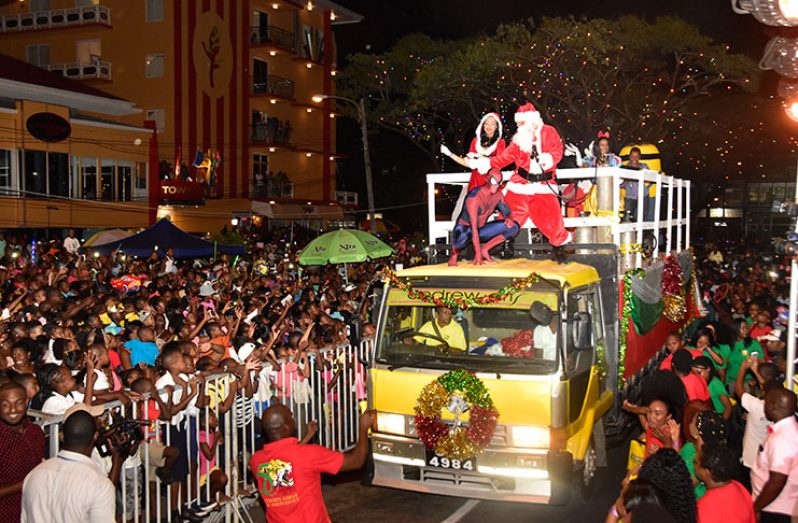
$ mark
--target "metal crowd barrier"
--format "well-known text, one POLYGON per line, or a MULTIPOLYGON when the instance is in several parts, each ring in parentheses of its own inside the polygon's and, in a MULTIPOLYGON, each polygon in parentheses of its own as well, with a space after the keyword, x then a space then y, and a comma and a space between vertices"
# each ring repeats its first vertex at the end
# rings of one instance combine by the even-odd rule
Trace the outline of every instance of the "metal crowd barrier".
MULTIPOLYGON (((373 340, 365 340, 358 345, 343 345, 322 350, 308 356, 307 362, 283 362, 279 371, 261 371, 261 380, 268 379, 268 386, 260 383, 250 398, 238 393, 228 412, 220 413, 220 406, 230 390, 231 375, 226 373, 206 376, 204 392, 212 391, 217 397, 206 406, 195 410, 196 415, 186 415, 183 422, 186 435, 185 448, 189 449, 189 474, 185 498, 189 507, 206 506, 212 502, 210 475, 214 469, 208 465, 204 484, 200 485, 200 451, 199 434, 201 430, 211 434, 208 424, 208 412, 213 410, 225 439, 215 450, 216 467, 222 470, 228 479, 222 494, 230 499, 205 516, 205 522, 253 521, 248 512, 258 502, 257 482, 248 467, 252 454, 263 446, 260 418, 267 407, 277 402, 285 404, 294 412, 299 440, 306 434, 311 421, 318 421, 318 433, 313 442, 338 451, 350 450, 357 443, 359 414, 365 403, 366 374, 373 340), (200 412, 204 410, 204 422, 200 422, 200 412)), ((117 515, 124 522, 173 521, 171 508, 174 503, 171 490, 153 471, 148 445, 161 444, 168 447, 174 445, 168 430, 161 430, 170 422, 158 420, 144 428, 145 437, 135 455, 125 460, 117 486, 117 515)), ((30 410, 29 415, 42 426, 48 439, 47 456, 54 457, 60 449, 59 437, 63 416, 53 416, 30 410)), ((144 420, 150 417, 150 395, 144 395, 142 400, 131 402, 129 408, 117 401, 102 405, 105 411, 116 411, 132 419, 144 420)), ((111 467, 111 458, 102 458, 96 451, 92 458, 108 472, 111 467)), ((176 507, 182 510, 184 503, 178 498, 176 507)), ((162 397, 168 393, 164 390, 158 390, 162 397)))

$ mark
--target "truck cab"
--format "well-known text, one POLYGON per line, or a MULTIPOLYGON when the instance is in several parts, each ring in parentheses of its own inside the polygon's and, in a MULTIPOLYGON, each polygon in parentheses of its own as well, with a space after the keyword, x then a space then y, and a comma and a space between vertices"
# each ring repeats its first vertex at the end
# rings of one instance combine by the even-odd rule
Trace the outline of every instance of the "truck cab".
MULTIPOLYGON (((433 265, 409 269, 396 274, 415 290, 433 298, 473 300, 535 275, 532 282, 500 302, 453 310, 453 321, 468 341, 468 347, 450 347, 434 334, 432 340, 423 334, 425 325, 436 321, 434 303, 410 296, 407 290, 391 287, 386 293, 378 330, 374 363, 371 370, 370 404, 378 410, 378 429, 371 435, 376 485, 486 499, 544 503, 564 501, 570 493, 573 467, 583 470, 584 487, 589 487, 596 465, 596 446, 593 436, 595 423, 611 408, 613 396, 602 373, 603 358, 604 330, 598 272, 591 266, 575 263, 561 265, 549 260, 503 259, 488 267, 433 265), (454 461, 429 450, 416 438, 414 407, 423 387, 437 376, 457 368, 466 368, 486 384, 500 416, 489 447, 476 457, 454 461), (545 326, 532 312, 533 307, 551 311, 551 320, 545 326), (550 345, 533 347, 533 338, 547 340, 550 345)), ((445 423, 454 423, 454 415, 446 410, 442 417, 445 423)))

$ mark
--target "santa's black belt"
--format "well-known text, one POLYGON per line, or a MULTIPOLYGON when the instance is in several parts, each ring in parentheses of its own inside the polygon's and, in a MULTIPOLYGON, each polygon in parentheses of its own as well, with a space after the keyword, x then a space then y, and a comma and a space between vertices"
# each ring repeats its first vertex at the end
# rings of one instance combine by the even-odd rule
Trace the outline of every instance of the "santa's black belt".
POLYGON ((546 173, 534 174, 522 168, 518 168, 517 173, 528 181, 531 182, 545 182, 551 180, 551 173, 546 173))

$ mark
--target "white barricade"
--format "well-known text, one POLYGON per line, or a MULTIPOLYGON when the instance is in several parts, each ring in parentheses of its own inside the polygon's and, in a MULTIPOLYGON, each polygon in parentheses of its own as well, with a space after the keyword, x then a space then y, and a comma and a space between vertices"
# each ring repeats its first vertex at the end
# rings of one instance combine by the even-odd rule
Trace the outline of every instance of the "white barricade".
MULTIPOLYGON (((238 393, 229 409, 223 412, 224 400, 228 396, 233 379, 230 374, 214 374, 204 379, 203 393, 211 399, 204 407, 188 407, 183 423, 186 442, 173 441, 168 427, 169 421, 157 420, 143 424, 144 440, 134 455, 126 460, 117 483, 117 515, 124 522, 173 521, 173 508, 202 507, 206 510, 205 522, 253 521, 247 511, 258 502, 257 482, 249 468, 251 456, 265 444, 261 432, 261 416, 271 403, 280 402, 289 407, 295 415, 299 440, 306 434, 311 421, 318 422, 318 435, 313 441, 334 450, 347 451, 356 445, 358 434, 358 423, 361 406, 365 406, 368 362, 371 355, 372 340, 365 340, 357 346, 343 345, 313 354, 299 362, 283 362, 279 371, 261 371, 261 384, 256 386, 252 398, 238 393), (183 487, 167 486, 156 473, 152 454, 161 454, 161 446, 188 449, 189 467, 186 492, 177 492, 183 487), (215 466, 210 462, 204 475, 200 474, 201 460, 205 461, 200 442, 200 433, 204 432, 207 439, 213 439, 209 418, 211 410, 215 415, 224 441, 215 447, 215 466), (213 506, 210 475, 216 468, 224 472, 227 482, 222 493, 229 501, 213 506)), ((141 401, 133 401, 127 408, 119 401, 103 404, 104 410, 117 412, 130 419, 145 421, 155 416, 152 407, 158 405, 145 394, 141 401)), ((28 414, 42 426, 48 439, 47 457, 54 457, 60 449, 59 437, 63 416, 53 416, 30 410, 28 414)), ((93 459, 108 472, 111 468, 111 458, 102 458, 96 451, 93 459)), ((168 392, 161 390, 162 398, 168 392)))

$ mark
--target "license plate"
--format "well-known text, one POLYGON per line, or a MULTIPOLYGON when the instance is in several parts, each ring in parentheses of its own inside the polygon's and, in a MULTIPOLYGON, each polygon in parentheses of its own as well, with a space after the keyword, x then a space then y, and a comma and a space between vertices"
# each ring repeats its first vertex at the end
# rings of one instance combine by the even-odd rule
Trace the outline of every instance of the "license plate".
POLYGON ((476 465, 474 457, 462 460, 452 459, 442 456, 434 452, 428 451, 426 458, 426 463, 428 467, 453 470, 462 470, 470 472, 476 471, 476 465))

